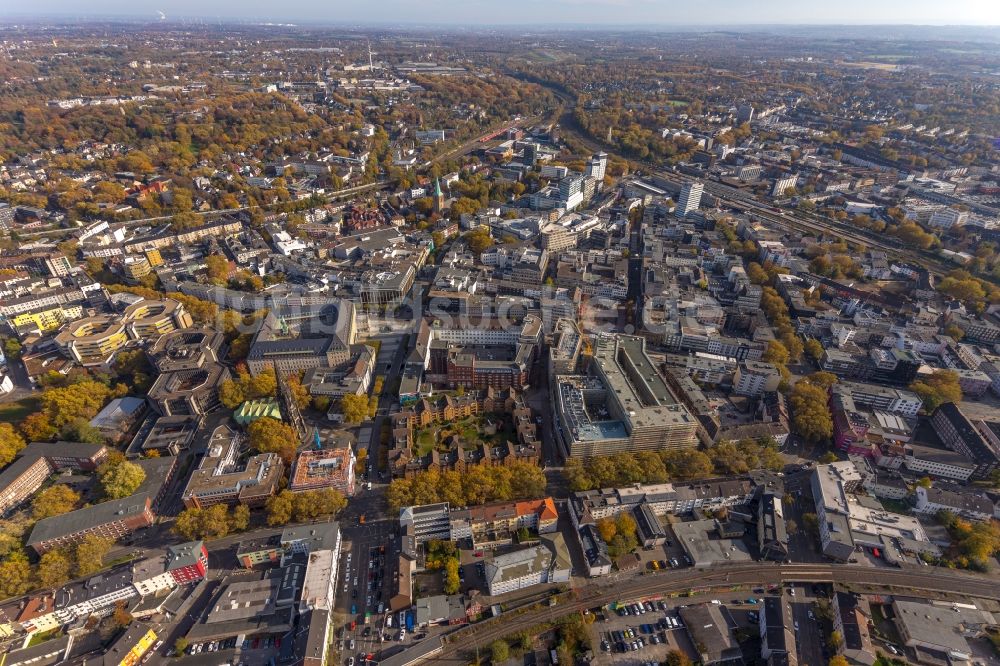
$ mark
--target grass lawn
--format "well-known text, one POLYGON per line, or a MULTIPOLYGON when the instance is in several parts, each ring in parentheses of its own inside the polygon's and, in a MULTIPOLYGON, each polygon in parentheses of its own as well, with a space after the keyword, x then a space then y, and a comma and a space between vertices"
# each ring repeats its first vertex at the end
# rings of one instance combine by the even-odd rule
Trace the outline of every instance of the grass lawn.
POLYGON ((428 430, 419 432, 416 438, 416 455, 421 456, 428 455, 434 448, 436 439, 434 433, 428 430))
POLYGON ((28 647, 40 644, 51 639, 57 638, 62 635, 61 629, 57 628, 46 632, 37 632, 33 634, 29 642, 28 647))
POLYGON ((0 403, 0 421, 4 422, 15 423, 22 421, 28 415, 38 410, 39 406, 39 400, 35 397, 27 397, 20 400, 6 403, 0 403))

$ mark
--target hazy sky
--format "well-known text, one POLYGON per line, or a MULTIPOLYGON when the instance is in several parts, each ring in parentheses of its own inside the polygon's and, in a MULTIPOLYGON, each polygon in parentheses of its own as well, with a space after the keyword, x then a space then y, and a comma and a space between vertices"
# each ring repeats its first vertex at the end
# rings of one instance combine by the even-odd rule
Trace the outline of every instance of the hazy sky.
POLYGON ((499 24, 596 24, 605 23, 659 25, 792 23, 797 24, 870 24, 875 23, 1000 25, 1000 0, 352 0, 181 0, 36 0, 26 3, 15 0, 0 0, 0 15, 29 14, 156 16, 156 10, 163 10, 169 17, 198 16, 217 18, 281 20, 291 22, 404 23, 499 24))

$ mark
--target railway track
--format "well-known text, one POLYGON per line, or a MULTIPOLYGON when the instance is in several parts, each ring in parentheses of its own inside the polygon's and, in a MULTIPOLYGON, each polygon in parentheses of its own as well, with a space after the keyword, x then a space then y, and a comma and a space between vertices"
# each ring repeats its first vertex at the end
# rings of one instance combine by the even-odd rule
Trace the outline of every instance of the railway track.
POLYGON ((616 601, 628 601, 681 593, 692 589, 711 588, 722 589, 736 586, 796 583, 829 582, 857 586, 886 593, 929 593, 935 595, 955 594, 1000 600, 1000 584, 989 577, 943 570, 916 571, 828 564, 768 565, 754 564, 717 567, 710 570, 691 569, 644 575, 625 582, 602 580, 576 590, 575 598, 557 605, 503 616, 479 624, 466 626, 447 635, 441 652, 434 656, 435 663, 468 663, 467 654, 476 649, 486 649, 493 641, 567 615, 616 601))
POLYGON ((912 263, 919 263, 939 274, 944 274, 956 268, 956 266, 928 252, 909 249, 896 242, 887 242, 877 234, 856 229, 842 222, 821 218, 814 214, 796 211, 787 215, 775 214, 768 205, 747 194, 716 181, 702 179, 676 172, 662 170, 662 166, 651 161, 629 158, 616 151, 615 147, 586 135, 578 128, 573 112, 575 101, 566 93, 539 80, 534 81, 546 87, 564 104, 564 112, 560 120, 560 127, 564 135, 572 135, 575 142, 591 152, 603 151, 633 165, 639 165, 654 175, 678 186, 687 182, 703 182, 705 190, 726 207, 751 211, 755 216, 780 229, 810 234, 831 234, 852 243, 885 252, 888 256, 912 263))

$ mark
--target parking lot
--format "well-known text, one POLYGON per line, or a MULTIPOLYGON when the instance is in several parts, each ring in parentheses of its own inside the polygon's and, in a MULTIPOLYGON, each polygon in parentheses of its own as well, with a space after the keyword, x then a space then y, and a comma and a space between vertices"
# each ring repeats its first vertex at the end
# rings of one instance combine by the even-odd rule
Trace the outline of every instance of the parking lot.
POLYGON ((601 663, 626 664, 645 664, 651 662, 662 662, 670 650, 680 650, 694 656, 687 634, 682 629, 682 623, 675 610, 663 601, 634 602, 614 611, 606 612, 606 621, 594 623, 594 646, 602 654, 601 663))
POLYGON ((699 659, 677 609, 701 603, 718 603, 727 621, 740 639, 748 658, 760 651, 757 639, 760 607, 766 596, 786 595, 792 610, 797 649, 800 655, 800 663, 825 664, 829 656, 825 644, 825 631, 831 629, 816 614, 817 593, 824 592, 808 586, 769 586, 725 594, 717 590, 691 597, 633 600, 624 600, 602 611, 603 618, 591 625, 593 647, 597 657, 594 663, 639 665, 664 662, 668 651, 677 650, 687 654, 693 662, 699 659))

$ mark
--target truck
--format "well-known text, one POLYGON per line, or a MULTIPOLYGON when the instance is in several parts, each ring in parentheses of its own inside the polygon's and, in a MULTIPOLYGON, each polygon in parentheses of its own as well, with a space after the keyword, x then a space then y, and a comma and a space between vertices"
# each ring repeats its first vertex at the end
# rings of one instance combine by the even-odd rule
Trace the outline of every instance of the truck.
POLYGON ((414 615, 412 611, 408 611, 406 614, 405 623, 407 632, 412 633, 414 624, 414 615))

